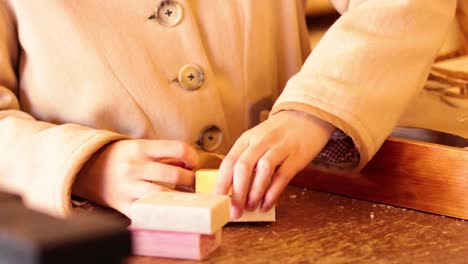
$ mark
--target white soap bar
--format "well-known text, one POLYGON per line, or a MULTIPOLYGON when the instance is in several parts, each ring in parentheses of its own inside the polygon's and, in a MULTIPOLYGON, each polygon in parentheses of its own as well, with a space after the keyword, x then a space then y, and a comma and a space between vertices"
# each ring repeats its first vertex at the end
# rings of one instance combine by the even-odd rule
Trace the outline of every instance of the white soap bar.
MULTIPOLYGON (((202 169, 196 171, 196 177, 195 181, 196 185, 196 193, 213 193, 216 182, 216 179, 218 175, 218 170, 214 169, 202 169)), ((231 219, 230 222, 276 222, 276 207, 273 205, 272 209, 267 212, 263 212, 258 209, 254 211, 250 212, 244 210, 242 217, 238 219, 231 219)))
POLYGON ((134 202, 131 209, 130 218, 132 222, 131 228, 148 229, 153 230, 168 231, 185 232, 205 234, 213 234, 224 226, 230 220, 229 201, 229 197, 224 195, 220 195, 197 193, 171 192, 155 192, 147 196, 134 202))

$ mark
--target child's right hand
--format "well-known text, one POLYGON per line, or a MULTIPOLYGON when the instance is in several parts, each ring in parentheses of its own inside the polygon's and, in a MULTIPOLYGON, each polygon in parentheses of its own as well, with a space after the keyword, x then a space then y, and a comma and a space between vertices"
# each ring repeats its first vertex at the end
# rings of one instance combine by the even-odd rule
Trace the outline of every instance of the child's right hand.
POLYGON ((132 202, 153 191, 170 191, 172 190, 157 184, 158 182, 179 185, 194 185, 194 173, 192 169, 198 165, 198 155, 192 147, 180 141, 137 139, 139 140, 123 140, 112 143, 104 147, 92 156, 82 168, 76 178, 72 188, 73 194, 105 206, 111 207, 127 215, 132 202))

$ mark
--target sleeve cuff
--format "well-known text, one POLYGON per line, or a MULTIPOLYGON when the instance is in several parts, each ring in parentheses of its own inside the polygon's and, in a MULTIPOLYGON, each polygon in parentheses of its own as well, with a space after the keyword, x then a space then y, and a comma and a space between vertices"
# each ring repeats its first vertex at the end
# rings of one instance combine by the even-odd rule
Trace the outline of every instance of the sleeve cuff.
MULTIPOLYGON (((26 187, 26 191, 23 195, 26 204, 31 207, 49 214, 61 217, 71 216, 74 212, 72 200, 71 188, 77 174, 83 165, 89 158, 94 153, 103 146, 113 141, 125 139, 128 137, 110 131, 96 130, 74 125, 64 125, 54 128, 56 131, 50 131, 48 137, 55 137, 55 141, 60 141, 64 145, 56 144, 45 151, 43 157, 30 157, 36 159, 31 166, 36 168, 34 170, 35 178, 29 178, 29 183, 23 183, 26 187), (63 138, 61 140, 57 140, 58 136, 63 138), (69 135, 63 139, 64 134, 69 135)), ((30 167, 28 171, 34 171, 30 167)), ((47 141, 44 137, 43 141, 47 141)))
POLYGON ((322 166, 328 169, 351 170, 357 167, 360 161, 360 154, 351 138, 347 136, 344 132, 340 130, 336 130, 332 135, 326 146, 324 148, 317 156, 313 161, 314 165, 322 166))
POLYGON ((74 211, 72 200, 71 188, 76 176, 83 165, 94 153, 107 144, 114 141, 125 139, 126 137, 112 132, 104 131, 97 131, 94 136, 89 137, 81 146, 77 146, 73 155, 69 158, 68 166, 64 168, 65 170, 64 175, 66 175, 62 180, 58 179, 58 185, 60 185, 60 191, 54 199, 55 201, 55 207, 59 216, 66 217, 72 215, 74 211))

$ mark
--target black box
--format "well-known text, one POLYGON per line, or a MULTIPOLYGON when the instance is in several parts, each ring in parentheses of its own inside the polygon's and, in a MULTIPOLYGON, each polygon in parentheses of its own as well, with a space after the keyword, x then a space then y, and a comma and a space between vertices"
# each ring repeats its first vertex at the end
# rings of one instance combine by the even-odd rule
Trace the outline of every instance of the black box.
POLYGON ((67 219, 60 219, 31 210, 18 203, 0 203, 0 264, 60 264, 111 263, 120 263, 122 258, 131 254, 131 244, 130 235, 126 225, 121 219, 107 215, 93 214, 78 216, 67 219))

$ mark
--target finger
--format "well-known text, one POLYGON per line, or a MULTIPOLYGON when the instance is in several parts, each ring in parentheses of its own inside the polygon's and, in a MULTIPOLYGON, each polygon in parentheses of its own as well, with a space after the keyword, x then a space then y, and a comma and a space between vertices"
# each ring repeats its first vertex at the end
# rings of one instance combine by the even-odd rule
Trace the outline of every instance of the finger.
POLYGON ((184 162, 185 168, 190 169, 195 168, 198 164, 198 155, 194 148, 187 144, 181 141, 169 140, 142 140, 144 145, 143 152, 149 157, 154 160, 165 159, 177 159, 184 162))
POLYGON ((294 176, 301 168, 297 163, 296 158, 289 156, 282 164, 274 174, 273 179, 272 177, 272 182, 265 194, 263 201, 261 205, 261 210, 265 212, 270 210, 277 201, 282 192, 294 176))
POLYGON ((145 162, 140 162, 134 173, 135 173, 138 178, 146 181, 170 183, 170 184, 181 185, 189 186, 194 184, 195 174, 193 171, 188 170, 179 167, 157 162, 149 161, 143 161, 145 162))
POLYGON ((233 176, 233 172, 234 166, 238 158, 248 145, 246 141, 239 139, 234 145, 226 156, 223 160, 220 166, 219 171, 219 175, 218 175, 215 187, 215 193, 224 195, 228 194, 228 193, 231 188, 233 176))
POLYGON ((253 145, 250 145, 241 155, 236 163, 234 167, 234 174, 232 188, 232 203, 234 211, 233 216, 235 219, 240 217, 242 215, 246 202, 249 191, 252 181, 252 177, 254 169, 258 161, 261 157, 267 150, 267 144, 257 144, 253 145))
POLYGON ((168 191, 175 191, 173 190, 150 182, 142 181, 137 181, 129 185, 129 189, 128 193, 131 199, 120 202, 115 208, 116 209, 124 214, 128 217, 131 217, 131 206, 133 202, 146 196, 153 192, 168 191))
POLYGON ((113 207, 128 217, 131 217, 131 210, 133 202, 146 196, 154 192, 170 192, 174 190, 149 182, 143 181, 138 181, 129 185, 129 189, 127 193, 125 193, 129 195, 129 199, 125 199, 120 202, 113 207))
POLYGON ((256 170, 256 174, 253 180, 248 197, 246 205, 246 209, 251 211, 256 209, 260 201, 263 197, 269 185, 270 185, 272 176, 276 169, 287 157, 287 153, 288 153, 286 148, 272 148, 265 153, 260 159, 257 164, 256 170))
POLYGON ((181 160, 172 158, 165 158, 163 159, 159 159, 158 162, 163 163, 170 165, 179 167, 183 168, 187 168, 185 166, 185 162, 181 160))
POLYGON ((137 181, 131 185, 132 191, 131 189, 131 194, 133 201, 140 199, 148 195, 153 192, 170 191, 174 191, 174 190, 161 186, 151 182, 143 181, 137 181))

